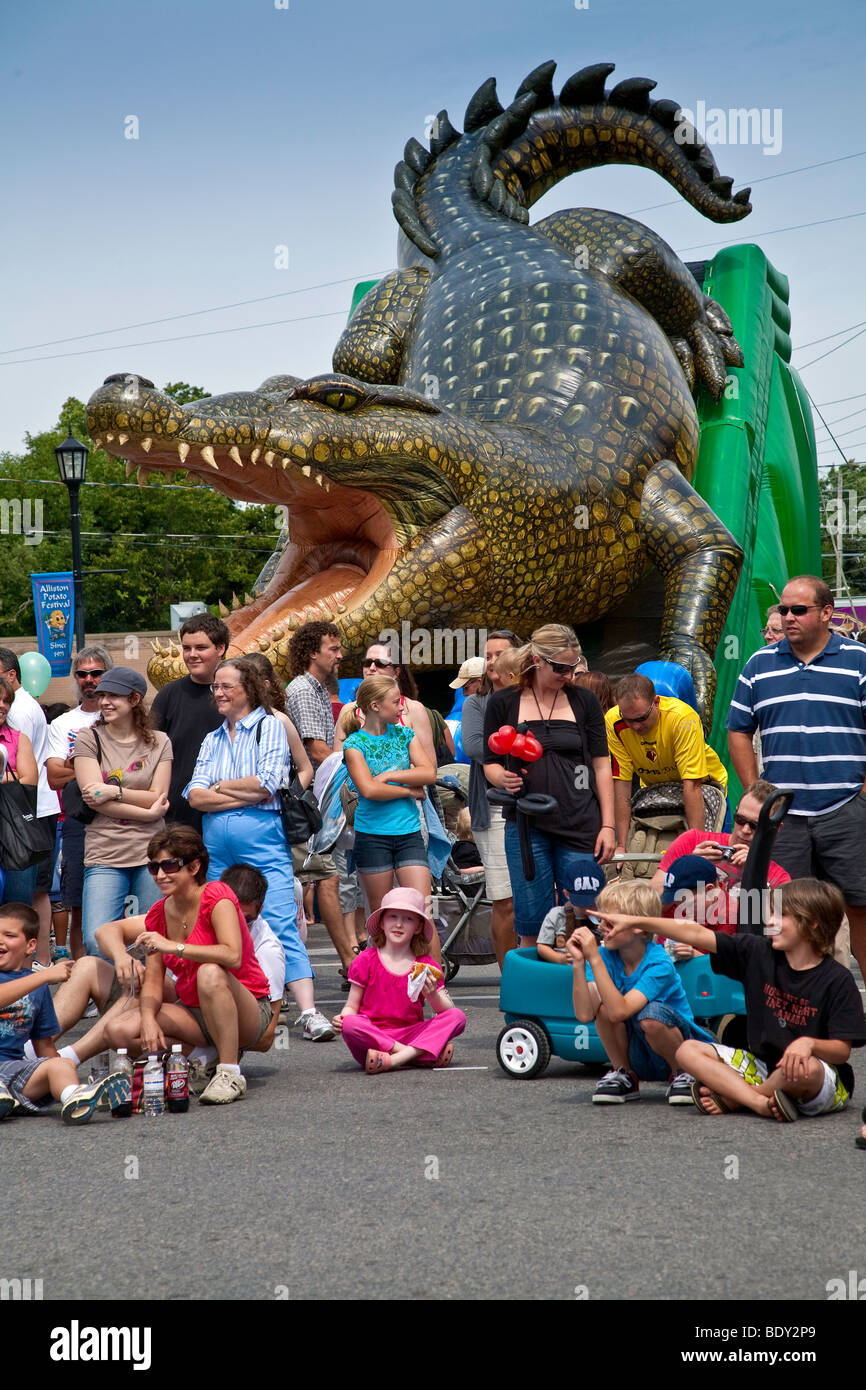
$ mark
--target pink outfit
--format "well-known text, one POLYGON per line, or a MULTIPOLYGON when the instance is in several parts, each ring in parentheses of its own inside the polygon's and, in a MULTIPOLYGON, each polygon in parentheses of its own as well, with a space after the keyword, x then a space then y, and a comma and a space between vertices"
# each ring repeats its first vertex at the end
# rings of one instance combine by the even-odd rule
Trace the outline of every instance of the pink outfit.
POLYGON ((17 756, 19 740, 19 731, 13 729, 5 722, 0 728, 0 742, 7 753, 7 769, 11 771, 17 771, 17 756))
MULTIPOLYGON (((256 998, 270 998, 270 985, 258 962, 248 928, 241 912, 235 895, 228 885, 218 882, 211 882, 204 885, 196 921, 186 940, 186 944, 210 946, 220 944, 210 919, 217 902, 227 900, 235 907, 241 932, 242 948, 242 960, 238 967, 229 971, 256 998)), ((201 964, 166 952, 163 956, 164 965, 176 975, 176 990, 179 1001, 188 1007, 200 1007, 196 977, 201 964)), ((145 919, 145 928, 167 937, 165 913, 165 899, 160 898, 149 911, 145 919)))
MULTIPOLYGON (((343 1038, 356 1060, 363 1067, 368 1049, 374 1048, 390 1052, 397 1042, 418 1048, 421 1054, 420 1060, 435 1061, 451 1039, 463 1033, 466 1023, 465 1013, 455 1007, 424 1020, 423 997, 413 1003, 408 996, 408 974, 395 975, 384 966, 378 949, 369 947, 358 955, 349 967, 348 977, 351 984, 360 985, 364 991, 359 1014, 344 1015, 342 1021, 343 1038)), ((418 960, 437 965, 431 956, 420 956, 418 960)), ((444 981, 437 988, 444 989, 444 981)))

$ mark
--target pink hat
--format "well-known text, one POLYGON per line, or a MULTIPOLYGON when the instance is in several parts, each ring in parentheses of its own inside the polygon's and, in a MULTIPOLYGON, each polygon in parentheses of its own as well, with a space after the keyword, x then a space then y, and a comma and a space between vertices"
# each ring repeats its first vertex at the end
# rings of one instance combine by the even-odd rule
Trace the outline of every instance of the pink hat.
POLYGON ((434 927, 432 919, 428 916, 424 897, 417 889, 406 887, 398 887, 391 890, 383 897, 380 908, 368 918, 366 925, 369 936, 377 930, 383 912, 388 909, 394 909, 412 912, 420 918, 424 924, 423 931, 425 940, 429 942, 433 939, 434 927))

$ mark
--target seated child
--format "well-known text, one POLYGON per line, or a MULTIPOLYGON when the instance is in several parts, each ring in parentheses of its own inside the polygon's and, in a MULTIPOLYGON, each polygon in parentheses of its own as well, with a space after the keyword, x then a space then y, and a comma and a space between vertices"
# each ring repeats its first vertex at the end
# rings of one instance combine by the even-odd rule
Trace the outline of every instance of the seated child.
POLYGON ((48 985, 67 979, 72 968, 69 959, 34 974, 31 969, 39 928, 37 912, 25 904, 11 903, 0 908, 0 1120, 17 1110, 36 1113, 57 1098, 61 1103, 61 1117, 66 1124, 87 1123, 105 1096, 113 1113, 131 1101, 130 1081, 120 1073, 110 1075, 90 1086, 79 1085, 75 1063, 58 1055, 52 1039, 60 1032, 48 985), (32 1038, 35 1055, 33 1060, 24 1059, 24 1044, 32 1038))
MULTIPOLYGON (((714 1115, 743 1108, 783 1123, 844 1108, 853 1088, 853 1074, 848 1063, 852 1048, 866 1044, 866 1020, 857 987, 850 972, 832 958, 833 943, 842 921, 845 903, 835 885, 803 878, 777 888, 780 904, 763 936, 741 934, 731 937, 687 921, 647 924, 712 955, 713 970, 744 983, 749 1051, 688 1040, 677 1051, 677 1065, 695 1075, 692 1099, 702 1114, 714 1115)), ((611 920, 614 938, 627 937, 634 924, 629 916, 611 920)))
POLYGON ((678 974, 665 949, 651 939, 653 932, 666 930, 659 897, 648 880, 630 880, 606 886, 595 901, 601 916, 602 947, 588 928, 580 926, 565 946, 573 965, 573 994, 576 1017, 580 1022, 594 1022, 612 1067, 599 1082, 592 1097, 593 1103, 616 1104, 640 1098, 639 1081, 669 1081, 666 1097, 670 1105, 691 1104, 692 1079, 677 1062, 679 1049, 687 1038, 713 1042, 710 1034, 697 1026, 678 974), (608 925, 614 920, 628 924, 614 936, 608 925), (587 979, 587 964, 593 978, 587 979))
POLYGON ((366 921, 369 944, 349 965, 350 994, 343 1009, 333 1021, 356 1060, 370 1075, 405 1066, 447 1066, 454 1054, 451 1039, 463 1033, 466 1021, 464 1013, 455 1007, 445 989, 441 971, 426 950, 435 930, 420 891, 402 886, 384 895, 381 907, 366 921), (438 982, 428 974, 416 999, 409 996, 410 976, 423 963, 438 972, 438 982), (435 1017, 424 1020, 423 999, 428 998, 435 1017))
POLYGON ((587 909, 593 908, 597 897, 605 885, 605 877, 594 858, 587 855, 576 861, 574 887, 567 892, 568 903, 555 906, 547 912, 539 928, 536 944, 538 958, 552 963, 570 963, 565 949, 567 940, 579 925, 588 926, 587 909))
POLYGON ((456 834, 457 838, 450 855, 450 862, 460 873, 476 874, 478 869, 483 867, 481 856, 476 845, 472 834, 470 813, 468 807, 463 807, 458 814, 456 824, 456 834))

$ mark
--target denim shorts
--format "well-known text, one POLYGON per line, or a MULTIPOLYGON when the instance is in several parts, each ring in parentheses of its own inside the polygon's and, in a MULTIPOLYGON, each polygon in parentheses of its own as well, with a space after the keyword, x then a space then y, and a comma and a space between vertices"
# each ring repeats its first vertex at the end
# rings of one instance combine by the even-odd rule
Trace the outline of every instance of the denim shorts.
POLYGON ((379 835, 356 830, 354 846, 355 865, 359 872, 370 874, 392 871, 402 867, 421 866, 428 867, 427 851, 420 831, 398 836, 379 835))
POLYGON ((684 1041, 693 1039, 709 1043, 715 1043, 714 1037, 696 1024, 687 1020, 675 1010, 666 1005, 656 1002, 650 1002, 641 1010, 627 1019, 629 1065, 641 1081, 667 1081, 672 1073, 667 1062, 651 1048, 640 1026, 642 1020, 655 1020, 668 1027, 679 1029, 684 1041))

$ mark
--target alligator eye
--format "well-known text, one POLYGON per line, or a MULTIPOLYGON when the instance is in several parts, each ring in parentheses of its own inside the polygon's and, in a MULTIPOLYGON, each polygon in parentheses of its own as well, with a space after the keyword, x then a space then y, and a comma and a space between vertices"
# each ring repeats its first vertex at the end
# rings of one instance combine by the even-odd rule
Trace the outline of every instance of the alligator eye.
POLYGON ((361 402, 362 398, 359 394, 346 391, 333 391, 326 394, 323 402, 337 411, 349 411, 355 409, 361 402))

